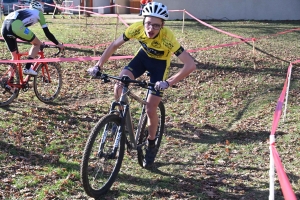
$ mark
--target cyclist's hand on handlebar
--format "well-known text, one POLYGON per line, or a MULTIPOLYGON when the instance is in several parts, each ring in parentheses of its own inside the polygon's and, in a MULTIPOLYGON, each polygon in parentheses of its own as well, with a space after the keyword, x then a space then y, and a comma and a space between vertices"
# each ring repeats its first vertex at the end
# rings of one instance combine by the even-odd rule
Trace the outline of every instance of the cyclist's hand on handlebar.
POLYGON ((93 66, 95 67, 90 68, 87 70, 88 74, 94 78, 97 77, 101 76, 100 67, 97 65, 93 66))
POLYGON ((64 47, 62 43, 60 43, 57 45, 61 50, 62 52, 64 49, 64 47))
POLYGON ((156 91, 157 90, 164 90, 168 88, 169 87, 169 83, 166 81, 160 81, 156 82, 154 87, 156 91))

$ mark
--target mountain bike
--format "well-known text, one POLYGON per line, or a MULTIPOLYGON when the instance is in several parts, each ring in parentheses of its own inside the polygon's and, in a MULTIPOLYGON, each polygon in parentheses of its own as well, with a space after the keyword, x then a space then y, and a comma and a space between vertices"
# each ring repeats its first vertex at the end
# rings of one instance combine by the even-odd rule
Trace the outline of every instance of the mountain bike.
MULTIPOLYGON (((122 161, 124 157, 125 143, 129 152, 136 149, 139 166, 143 167, 143 162, 146 151, 148 138, 146 104, 146 100, 152 89, 150 86, 154 87, 154 83, 149 83, 145 81, 133 80, 127 76, 119 77, 111 76, 103 73, 101 77, 104 83, 110 82, 110 78, 116 80, 123 84, 122 92, 118 101, 113 101, 111 105, 109 113, 103 116, 96 124, 92 130, 86 143, 83 153, 80 170, 82 184, 86 193, 90 196, 96 198, 106 193, 111 187, 115 181, 121 167, 122 161), (136 125, 133 121, 131 113, 131 104, 128 99, 139 103, 140 116, 136 125), (144 100, 132 92, 132 88, 137 87, 147 89, 147 93, 144 100)), ((159 119, 156 135, 155 147, 157 152, 160 146, 164 130, 165 120, 165 108, 163 102, 160 102, 157 111, 159 119)))
MULTIPOLYGON (((32 69, 36 71, 38 75, 33 77, 33 86, 36 97, 41 101, 45 103, 51 102, 58 96, 62 86, 62 75, 59 63, 45 62, 37 62, 33 64, 32 69)), ((9 64, 5 64, 0 66, 0 107, 6 106, 11 103, 14 99, 18 97, 20 89, 24 92, 29 91, 29 83, 32 77, 31 75, 24 76, 23 74, 22 63, 13 64, 9 64)), ((56 46, 42 44, 38 53, 38 58, 41 59, 45 58, 44 53, 44 49, 49 48, 56 48, 59 50, 53 55, 55 56, 59 55, 61 52, 60 48, 56 46)), ((28 53, 18 53, 17 55, 19 61, 23 57, 28 55, 28 53)))

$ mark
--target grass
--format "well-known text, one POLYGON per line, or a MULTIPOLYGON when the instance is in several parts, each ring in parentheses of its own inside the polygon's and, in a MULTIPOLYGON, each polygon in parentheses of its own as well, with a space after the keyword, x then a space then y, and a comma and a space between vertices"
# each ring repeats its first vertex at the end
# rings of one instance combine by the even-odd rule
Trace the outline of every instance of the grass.
MULTIPOLYGON (((275 107, 283 86, 289 63, 297 59, 300 51, 297 43, 299 32, 269 36, 279 32, 299 27, 300 21, 205 21, 210 24, 225 31, 248 38, 261 38, 254 43, 255 52, 251 43, 201 51, 191 53, 197 64, 197 70, 175 87, 167 90, 163 99, 166 107, 167 114, 165 135, 153 170, 148 171, 139 166, 134 152, 125 156, 119 176, 111 189, 103 199, 267 199, 269 195, 269 138, 275 107)), ((107 113, 113 97, 113 85, 100 83, 89 78, 86 73, 86 69, 93 66, 94 62, 61 62, 64 83, 62 90, 54 104, 44 104, 38 101, 32 89, 19 95, 8 107, 0 108, 2 119, 0 123, 0 197, 6 199, 89 199, 81 187, 79 170, 83 149, 90 131, 100 117, 107 113)), ((276 146, 288 177, 295 193, 300 199, 299 162, 300 139, 299 132, 299 70, 296 64, 293 69, 289 94, 287 115, 285 121, 281 120, 276 133, 276 146)), ((113 41, 116 33, 120 36, 126 27, 120 23, 116 32, 116 18, 58 19, 46 16, 51 31, 62 43, 90 46, 113 41)), ((182 21, 168 21, 167 25, 172 29, 184 47, 189 50, 234 42, 238 40, 203 26, 195 21, 187 20, 182 34, 182 21)), ((100 56, 106 48, 101 46, 94 50, 74 47, 67 47, 65 57, 90 56, 100 56)), ((104 71, 108 73, 117 75, 129 60, 108 61, 104 71)), ((133 55, 140 46, 135 40, 124 44, 114 55, 133 55)), ((172 57, 171 74, 175 73, 183 66, 176 57, 172 57)), ((1 59, 11 59, 4 42, 0 43, 1 59)), ((48 41, 39 26, 35 25, 31 28, 41 40, 48 41)), ((275 190, 275 199, 284 199, 276 175, 275 190)), ((19 44, 20 51, 26 50, 31 46, 24 44, 19 44)))

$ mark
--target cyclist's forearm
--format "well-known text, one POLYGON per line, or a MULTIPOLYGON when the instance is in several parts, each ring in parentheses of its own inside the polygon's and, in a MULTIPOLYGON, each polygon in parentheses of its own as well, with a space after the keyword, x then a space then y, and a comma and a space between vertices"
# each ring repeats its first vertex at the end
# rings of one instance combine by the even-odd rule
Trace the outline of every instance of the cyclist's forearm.
POLYGON ((193 58, 185 51, 183 51, 181 55, 178 56, 178 57, 184 64, 183 68, 177 73, 169 78, 167 80, 170 86, 171 86, 177 83, 186 77, 192 72, 196 69, 196 66, 193 58))
POLYGON ((97 65, 101 68, 108 60, 113 54, 117 49, 118 47, 113 46, 115 45, 110 45, 104 52, 100 58, 100 60, 98 61, 96 65, 97 65))
POLYGON ((46 37, 52 42, 57 45, 59 44, 59 43, 52 33, 51 33, 47 27, 43 28, 43 30, 44 32, 46 37))
POLYGON ((189 65, 185 64, 183 68, 177 73, 166 80, 169 84, 169 86, 175 85, 177 83, 186 77, 192 72, 196 69, 195 68, 194 65, 189 65))
POLYGON ((104 63, 108 61, 108 60, 113 54, 121 45, 125 43, 124 38, 123 40, 123 35, 122 35, 109 45, 109 46, 104 52, 100 58, 101 59, 97 62, 96 66, 97 65, 101 68, 104 64, 104 63))

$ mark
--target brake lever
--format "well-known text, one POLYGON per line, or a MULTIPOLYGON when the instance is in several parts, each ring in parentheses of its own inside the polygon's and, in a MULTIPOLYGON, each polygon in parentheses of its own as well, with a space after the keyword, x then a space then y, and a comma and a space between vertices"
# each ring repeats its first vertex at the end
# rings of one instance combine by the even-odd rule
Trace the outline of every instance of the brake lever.
POLYGON ((103 83, 106 83, 111 82, 109 79, 102 79, 103 83))
POLYGON ((105 83, 111 82, 107 75, 106 74, 102 74, 100 78, 101 80, 102 78, 102 82, 105 83))

